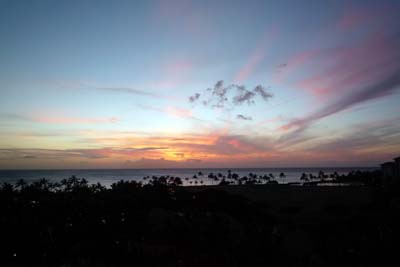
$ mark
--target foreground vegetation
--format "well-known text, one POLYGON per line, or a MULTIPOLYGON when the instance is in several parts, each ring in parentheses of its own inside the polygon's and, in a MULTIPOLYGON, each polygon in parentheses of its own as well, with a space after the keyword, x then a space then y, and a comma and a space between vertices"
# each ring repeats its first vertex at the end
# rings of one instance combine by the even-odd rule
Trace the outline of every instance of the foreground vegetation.
POLYGON ((350 208, 344 204, 326 206, 310 215, 308 220, 296 220, 296 215, 302 207, 289 207, 273 213, 269 207, 216 187, 195 191, 179 186, 182 181, 173 177, 151 178, 146 185, 133 181, 120 181, 107 188, 99 184, 89 185, 86 180, 72 177, 54 184, 44 179, 27 185, 22 179, 14 185, 3 184, 0 191, 1 261, 4 266, 236 266, 389 266, 397 261, 397 242, 399 235, 400 194, 396 186, 388 188, 374 187, 371 199, 362 205, 350 208), (315 220, 327 213, 329 220, 315 220))

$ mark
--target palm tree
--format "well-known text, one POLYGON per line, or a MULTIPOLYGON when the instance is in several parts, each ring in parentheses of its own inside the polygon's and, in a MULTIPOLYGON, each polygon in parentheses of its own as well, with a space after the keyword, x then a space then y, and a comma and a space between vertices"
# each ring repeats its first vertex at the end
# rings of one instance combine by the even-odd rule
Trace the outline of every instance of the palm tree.
POLYGON ((176 185, 182 185, 183 184, 181 178, 177 177, 175 177, 173 181, 173 184, 176 185))
POLYGON ((25 180, 23 179, 19 179, 16 183, 16 188, 19 188, 21 190, 25 189, 27 184, 25 180))
POLYGON ((306 173, 302 173, 301 178, 300 176, 300 180, 308 181, 309 179, 308 180, 308 175, 306 173))
POLYGON ((281 171, 280 175, 279 175, 281 179, 283 179, 287 176, 282 172, 281 171))
POLYGON ((339 173, 338 175, 337 171, 336 170, 333 174, 335 180, 336 179, 339 177, 339 173))
POLYGON ((7 183, 3 183, 1 189, 4 192, 8 193, 12 193, 14 190, 14 186, 11 184, 7 183))

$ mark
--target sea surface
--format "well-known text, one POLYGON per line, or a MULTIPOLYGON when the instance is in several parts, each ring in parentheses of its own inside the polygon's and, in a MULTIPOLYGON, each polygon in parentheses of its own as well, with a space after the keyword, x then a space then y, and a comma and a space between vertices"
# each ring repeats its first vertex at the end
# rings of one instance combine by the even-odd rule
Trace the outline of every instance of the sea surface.
POLYGON ((79 178, 85 178, 91 183, 100 183, 108 187, 113 183, 122 180, 133 180, 145 182, 149 179, 144 180, 143 177, 162 176, 167 176, 180 177, 185 185, 214 185, 220 182, 208 178, 209 173, 227 175, 229 170, 241 176, 247 176, 251 173, 259 175, 273 175, 278 183, 292 183, 301 182, 300 178, 303 173, 312 174, 317 176, 320 170, 329 175, 335 171, 339 174, 346 174, 352 171, 360 170, 365 171, 378 169, 377 168, 351 167, 335 168, 266 168, 214 169, 152 169, 99 169, 85 170, 81 169, 69 170, 0 170, 0 183, 14 183, 19 179, 23 179, 30 182, 44 178, 48 179, 54 182, 74 175, 79 178), (279 178, 280 173, 284 173, 286 178, 279 178), (192 179, 195 174, 198 179, 192 179), (199 175, 199 172, 203 173, 205 175, 199 175))

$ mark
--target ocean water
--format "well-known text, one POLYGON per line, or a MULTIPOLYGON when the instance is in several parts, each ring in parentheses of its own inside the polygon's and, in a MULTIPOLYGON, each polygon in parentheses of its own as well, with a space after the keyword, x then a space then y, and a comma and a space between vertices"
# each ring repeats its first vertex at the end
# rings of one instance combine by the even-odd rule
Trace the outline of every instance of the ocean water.
MULTIPOLYGON (((201 180, 203 185, 214 185, 220 182, 208 178, 208 173, 227 175, 229 169, 97 169, 87 170, 77 169, 75 170, 0 170, 0 183, 8 182, 9 183, 14 183, 19 179, 24 179, 29 182, 45 178, 55 182, 65 178, 68 178, 74 175, 79 178, 85 178, 91 183, 100 183, 106 186, 110 186, 111 184, 120 180, 133 180, 145 182, 142 177, 151 176, 165 176, 167 175, 182 178, 184 185, 195 185, 195 180, 199 186, 201 180), (199 176, 198 172, 202 172, 205 176, 199 176), (198 179, 193 179, 193 175, 197 175, 198 179)), ((364 171, 377 169, 375 168, 368 168, 347 167, 343 168, 250 168, 230 169, 234 173, 238 174, 241 177, 246 176, 250 173, 261 175, 267 175, 271 174, 275 176, 277 182, 282 184, 286 183, 301 182, 300 178, 303 173, 317 175, 321 171, 328 175, 336 171, 339 174, 346 174, 352 171, 360 170, 364 171), (282 179, 278 177, 282 171, 286 177, 282 179)))

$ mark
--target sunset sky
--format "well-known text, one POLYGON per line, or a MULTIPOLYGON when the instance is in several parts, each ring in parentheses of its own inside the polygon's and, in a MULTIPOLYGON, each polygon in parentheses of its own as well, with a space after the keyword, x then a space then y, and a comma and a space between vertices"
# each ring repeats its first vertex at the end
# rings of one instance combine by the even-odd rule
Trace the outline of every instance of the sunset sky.
POLYGON ((278 167, 375 166, 400 154, 400 1, 250 1, 174 1, 4 1, 0 5, 0 169, 102 168, 231 167, 278 167))

